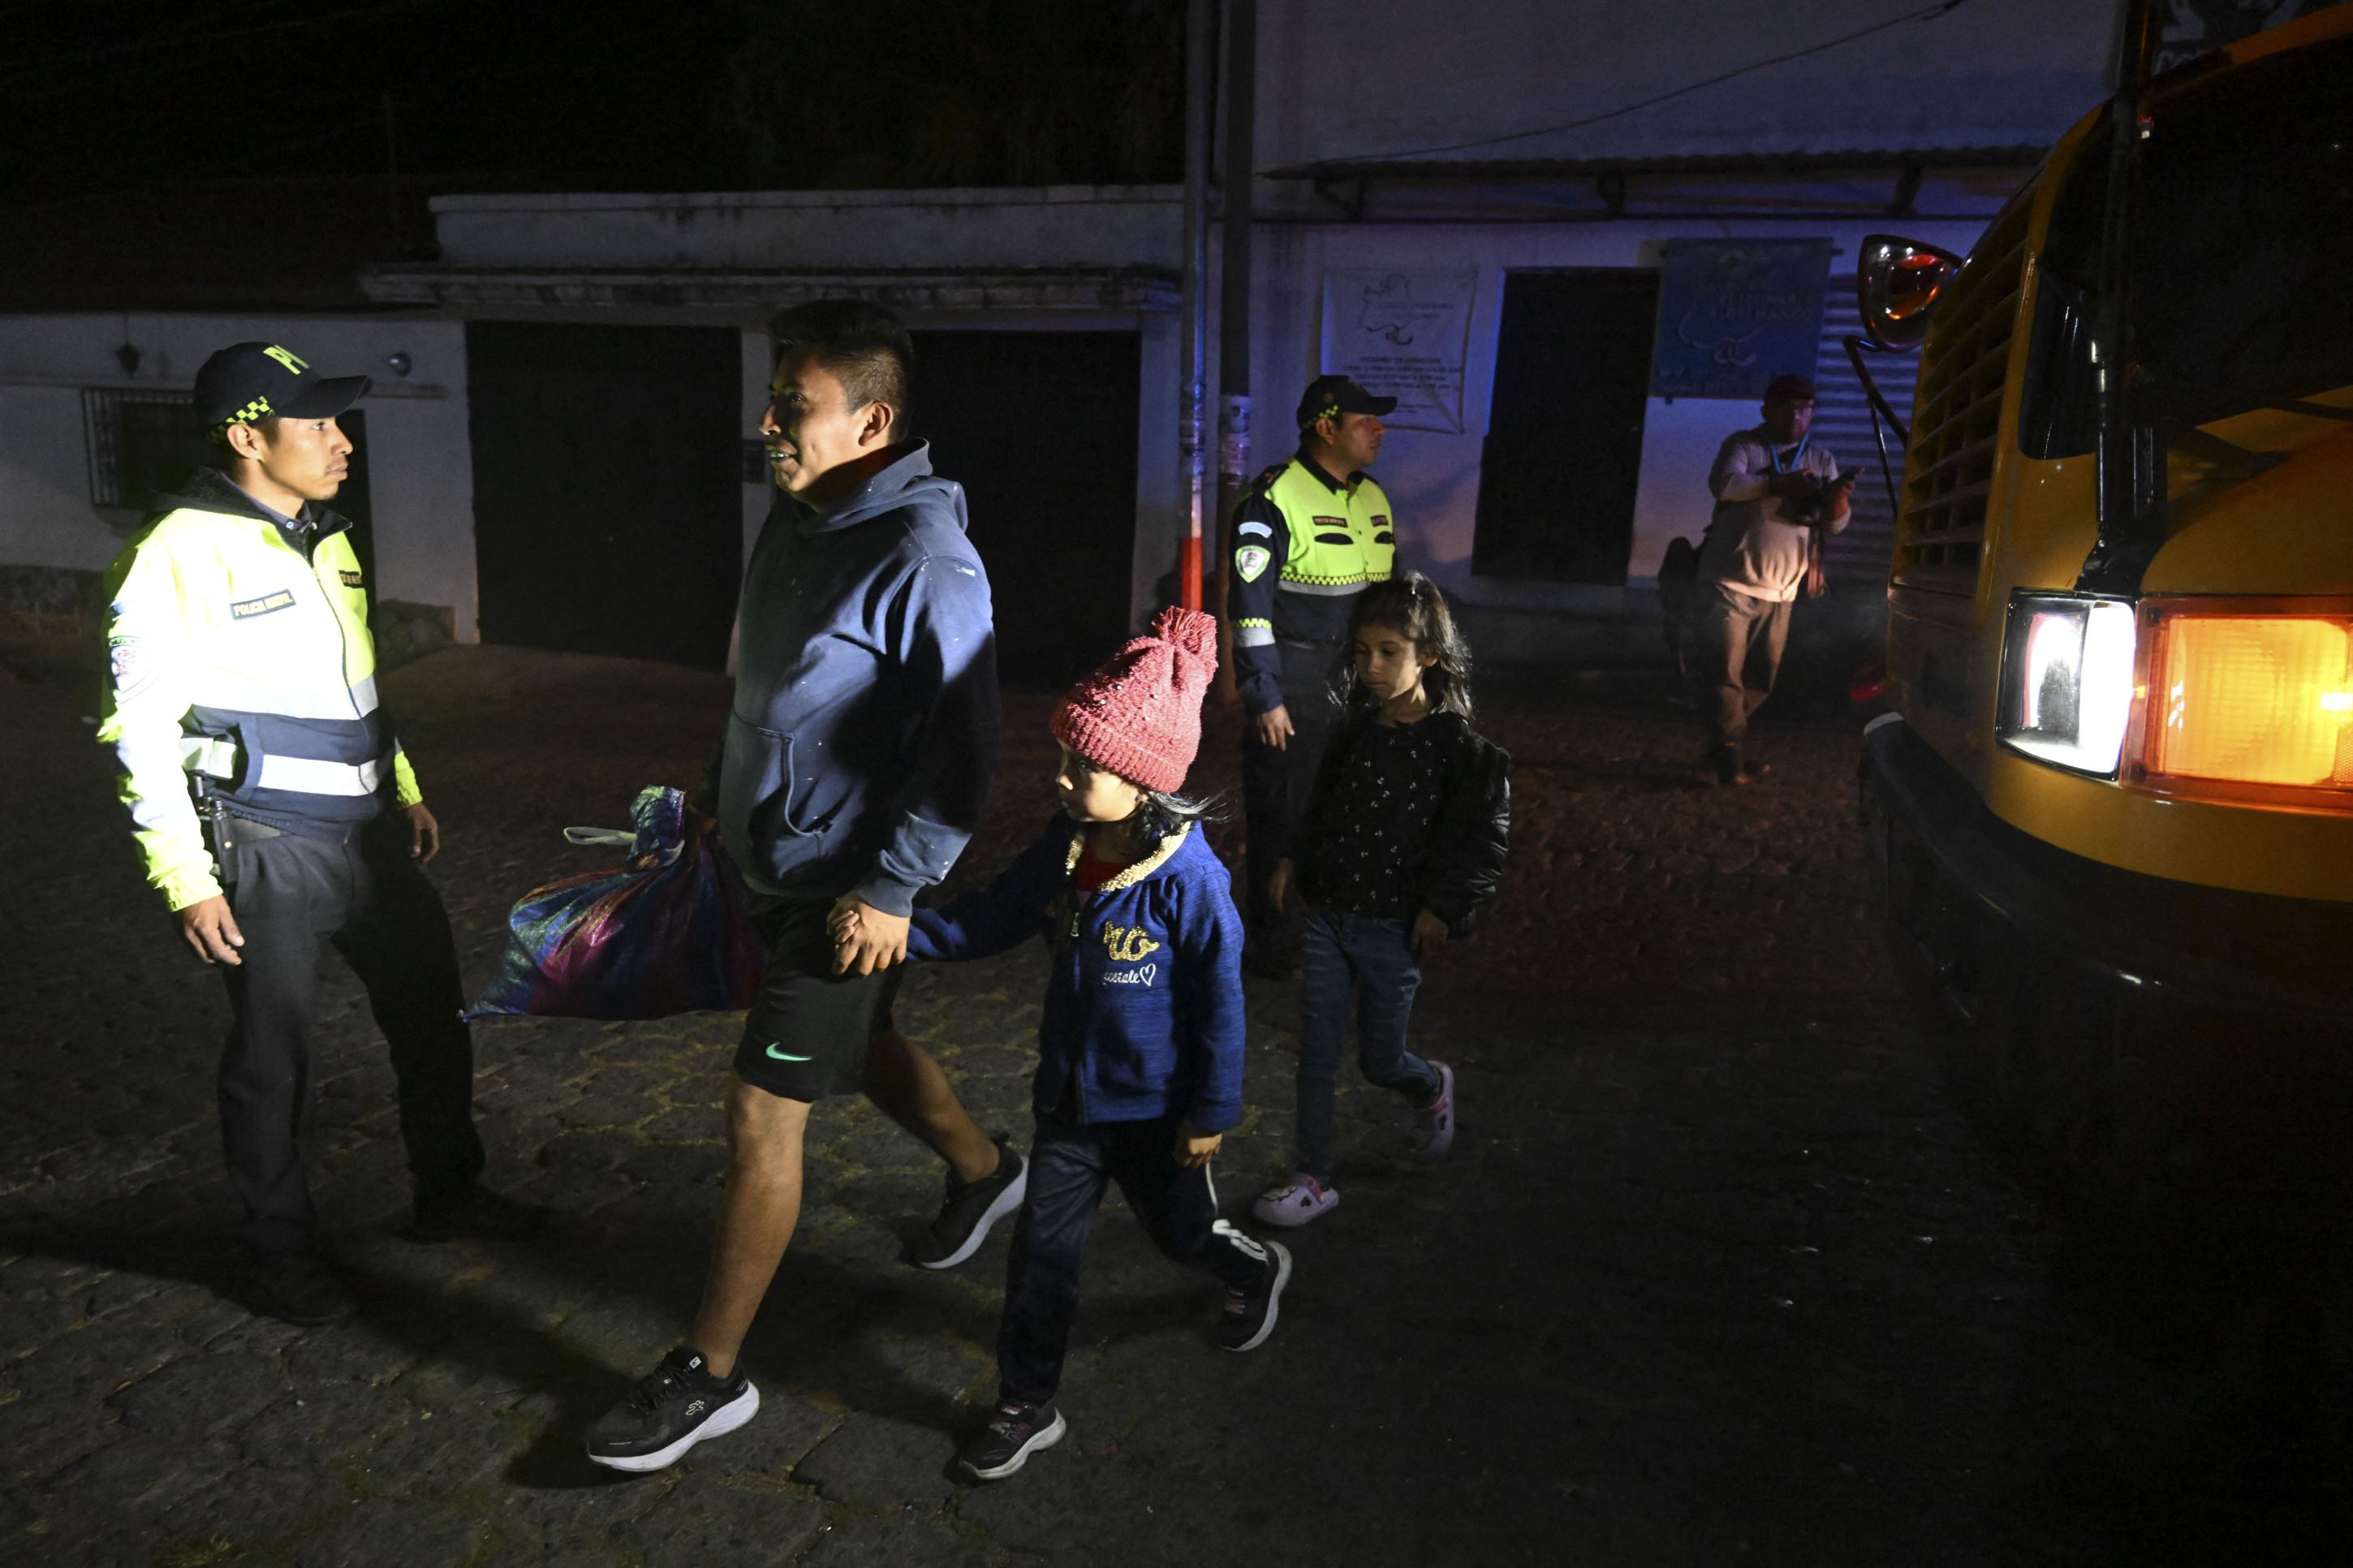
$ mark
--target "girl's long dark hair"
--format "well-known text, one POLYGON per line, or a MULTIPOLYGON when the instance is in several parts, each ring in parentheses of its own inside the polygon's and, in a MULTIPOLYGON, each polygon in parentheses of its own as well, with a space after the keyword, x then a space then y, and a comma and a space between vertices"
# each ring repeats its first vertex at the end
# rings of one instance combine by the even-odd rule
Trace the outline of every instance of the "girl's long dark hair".
POLYGON ((1433 710, 1454 713, 1466 720, 1474 717, 1471 683, 1472 656, 1439 590, 1420 573, 1406 572, 1366 590, 1356 601, 1349 626, 1351 668, 1346 682, 1354 692, 1353 645, 1356 635, 1367 626, 1385 626, 1401 633, 1421 653, 1435 655, 1435 661, 1425 669, 1423 679, 1433 710))
POLYGON ((1145 791, 1137 812, 1141 846, 1148 855, 1164 839, 1189 825, 1206 826, 1224 820, 1223 796, 1216 794, 1199 797, 1176 792, 1145 791))

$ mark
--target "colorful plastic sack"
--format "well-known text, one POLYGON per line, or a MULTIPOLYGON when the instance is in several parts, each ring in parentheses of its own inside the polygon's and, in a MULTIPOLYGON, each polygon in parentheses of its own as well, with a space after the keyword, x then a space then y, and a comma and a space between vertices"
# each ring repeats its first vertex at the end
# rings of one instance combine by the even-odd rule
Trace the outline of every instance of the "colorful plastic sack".
POLYGON ((683 795, 675 788, 649 787, 632 802, 634 837, 614 830, 566 828, 565 837, 574 844, 631 843, 633 852, 624 867, 567 879, 531 890, 510 911, 510 946, 470 1016, 536 1015, 614 1019, 650 1019, 691 1011, 744 1009, 756 995, 765 952, 747 916, 744 884, 715 834, 688 836, 683 795))

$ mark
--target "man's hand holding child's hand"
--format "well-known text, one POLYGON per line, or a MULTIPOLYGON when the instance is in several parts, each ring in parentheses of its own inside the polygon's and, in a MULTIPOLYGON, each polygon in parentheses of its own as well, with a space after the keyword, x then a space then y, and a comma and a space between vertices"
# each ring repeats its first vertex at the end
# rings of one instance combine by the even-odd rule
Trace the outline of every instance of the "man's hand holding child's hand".
POLYGON ((1173 1152, 1179 1167, 1189 1170, 1205 1166, 1218 1152, 1222 1142, 1222 1133, 1204 1133, 1187 1120, 1180 1124, 1173 1152))
POLYGON ((1417 957, 1431 957, 1444 947, 1450 940, 1450 931, 1445 921, 1430 910, 1422 909, 1416 914, 1409 934, 1409 945, 1417 957))
POLYGON ((835 973, 867 975, 906 961, 910 917, 891 915, 871 907, 852 894, 839 899, 828 921, 835 942, 835 973))

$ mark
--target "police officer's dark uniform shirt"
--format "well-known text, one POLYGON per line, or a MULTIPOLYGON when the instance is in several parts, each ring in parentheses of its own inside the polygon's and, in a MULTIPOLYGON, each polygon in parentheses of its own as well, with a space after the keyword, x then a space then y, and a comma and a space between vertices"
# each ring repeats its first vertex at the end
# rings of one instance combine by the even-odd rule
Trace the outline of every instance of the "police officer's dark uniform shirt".
POLYGON ((1427 845, 1442 796, 1443 748, 1438 726, 1426 721, 1408 725, 1363 724, 1345 755, 1335 760, 1329 795, 1319 802, 1316 853, 1303 869, 1303 889, 1312 900, 1336 912, 1409 920, 1417 910, 1409 874, 1427 845))

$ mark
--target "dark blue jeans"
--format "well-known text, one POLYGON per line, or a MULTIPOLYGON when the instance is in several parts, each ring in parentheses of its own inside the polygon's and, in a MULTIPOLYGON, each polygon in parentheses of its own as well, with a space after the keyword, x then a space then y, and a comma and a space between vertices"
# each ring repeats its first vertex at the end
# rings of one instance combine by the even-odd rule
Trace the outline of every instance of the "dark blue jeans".
POLYGON ((1326 1183, 1334 1173, 1333 1123, 1336 1074, 1353 1002, 1356 1016, 1359 1067, 1368 1081, 1425 1104, 1438 1092, 1440 1079, 1433 1068, 1406 1048, 1407 1027, 1422 974, 1409 944, 1409 922, 1400 919, 1340 913, 1311 906, 1306 916, 1302 952, 1302 1024, 1296 1100, 1296 1169, 1326 1183))
POLYGON ((1216 1276, 1231 1289, 1246 1289, 1259 1279, 1270 1258, 1264 1247, 1221 1219, 1208 1165, 1188 1171, 1177 1165, 1174 1151, 1179 1120, 1172 1117, 1146 1121, 1076 1124, 1040 1115, 1031 1151, 1026 1198, 1016 1226, 998 1345, 1002 1398, 1039 1405, 1052 1400, 1058 1390, 1079 1294, 1079 1265, 1091 1223, 1109 1184, 1114 1181, 1155 1242, 1174 1261, 1216 1276))

